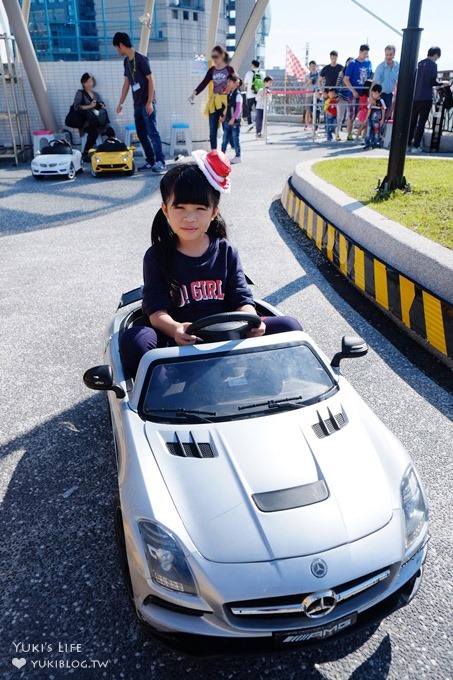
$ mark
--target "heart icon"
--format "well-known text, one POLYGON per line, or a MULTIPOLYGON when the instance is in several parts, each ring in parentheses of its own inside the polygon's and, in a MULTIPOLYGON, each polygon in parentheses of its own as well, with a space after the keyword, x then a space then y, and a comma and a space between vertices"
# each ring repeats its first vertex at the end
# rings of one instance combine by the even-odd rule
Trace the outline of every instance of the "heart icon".
POLYGON ((13 658, 12 660, 12 664, 19 669, 21 669, 26 663, 26 659, 24 658, 13 658))

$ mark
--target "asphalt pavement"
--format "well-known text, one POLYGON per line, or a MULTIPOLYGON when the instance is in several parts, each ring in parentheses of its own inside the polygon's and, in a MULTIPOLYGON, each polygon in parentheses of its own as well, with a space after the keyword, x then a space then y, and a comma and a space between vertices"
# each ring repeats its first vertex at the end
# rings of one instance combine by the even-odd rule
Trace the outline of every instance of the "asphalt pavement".
POLYGON ((201 659, 183 656, 146 637, 137 624, 122 581, 113 532, 112 503, 117 484, 113 447, 104 395, 91 393, 81 384, 84 369, 102 361, 102 337, 122 292, 141 284, 142 256, 149 244, 152 218, 160 204, 157 175, 137 173, 133 178, 95 179, 86 174, 71 182, 56 180, 34 181, 26 167, 0 166, 0 272, 1 290, 0 397, 1 599, 1 678, 124 678, 131 680, 283 678, 288 679, 445 680, 452 677, 451 616, 452 583, 451 504, 452 396, 429 377, 429 356, 425 374, 336 292, 318 266, 307 241, 293 234, 274 201, 297 162, 311 157, 361 153, 360 146, 314 142, 297 126, 271 126, 270 144, 243 133, 243 163, 232 168, 233 192, 222 199, 221 208, 248 275, 255 281, 255 295, 269 300, 287 314, 295 315, 329 356, 339 349, 342 334, 352 332, 365 336, 371 351, 363 360, 344 362, 344 373, 367 402, 410 451, 426 487, 431 507, 431 543, 423 585, 417 599, 370 630, 305 651, 301 649, 272 655, 233 656, 201 659))

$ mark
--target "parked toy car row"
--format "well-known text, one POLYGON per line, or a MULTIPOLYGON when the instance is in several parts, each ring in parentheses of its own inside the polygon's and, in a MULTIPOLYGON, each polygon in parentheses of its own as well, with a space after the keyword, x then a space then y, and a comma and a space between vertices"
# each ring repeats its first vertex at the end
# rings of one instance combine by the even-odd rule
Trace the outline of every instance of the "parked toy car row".
MULTIPOLYGON (((31 162, 31 171, 34 178, 40 179, 46 176, 60 176, 70 180, 74 179, 78 173, 83 172, 82 154, 79 150, 73 149, 70 143, 65 140, 53 140, 40 151, 31 162)), ((112 174, 133 175, 135 171, 135 166, 133 158, 134 146, 128 146, 116 138, 108 138, 94 149, 90 149, 91 157, 91 173, 94 177, 98 177, 102 174, 112 174)))

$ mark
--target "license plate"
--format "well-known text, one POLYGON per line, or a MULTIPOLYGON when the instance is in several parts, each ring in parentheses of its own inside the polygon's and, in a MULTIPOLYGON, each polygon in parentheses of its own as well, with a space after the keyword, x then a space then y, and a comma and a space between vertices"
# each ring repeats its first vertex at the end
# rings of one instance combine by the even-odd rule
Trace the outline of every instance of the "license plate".
POLYGON ((280 646, 288 646, 292 644, 298 644, 311 641, 324 639, 332 636, 355 624, 357 619, 357 613, 351 614, 324 625, 311 628, 300 629, 291 631, 273 633, 273 641, 280 646))

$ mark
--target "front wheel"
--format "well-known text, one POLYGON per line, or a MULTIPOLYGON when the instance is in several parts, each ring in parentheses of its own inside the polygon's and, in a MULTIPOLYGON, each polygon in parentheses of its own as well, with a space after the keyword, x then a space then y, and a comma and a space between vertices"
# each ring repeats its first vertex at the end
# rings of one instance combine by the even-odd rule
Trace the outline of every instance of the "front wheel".
POLYGON ((132 164, 131 169, 125 172, 126 177, 127 176, 131 176, 134 175, 135 171, 135 164, 133 161, 132 164))
POLYGON ((73 163, 71 163, 67 174, 67 178, 68 180, 72 180, 75 178, 76 174, 75 167, 73 163))
POLYGON ((37 180, 42 180, 43 178, 43 176, 38 174, 32 173, 32 176, 37 180))
POLYGON ((119 496, 114 497, 114 521, 115 533, 119 556, 119 559, 122 572, 126 587, 127 593, 132 604, 134 603, 133 592, 128 563, 125 538, 122 517, 122 511, 119 496))
POLYGON ((91 168, 90 172, 93 177, 98 178, 100 175, 100 173, 96 171, 92 168, 91 168))

